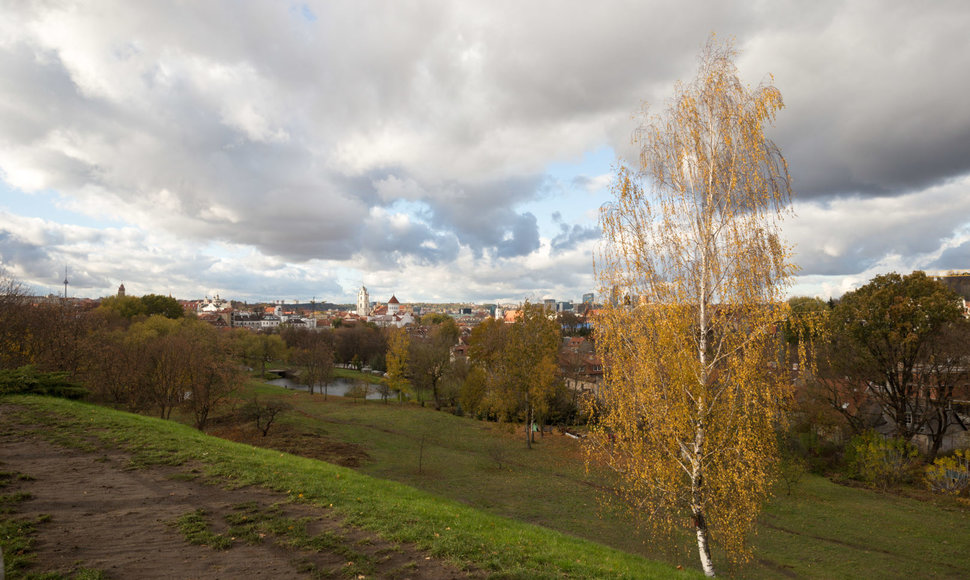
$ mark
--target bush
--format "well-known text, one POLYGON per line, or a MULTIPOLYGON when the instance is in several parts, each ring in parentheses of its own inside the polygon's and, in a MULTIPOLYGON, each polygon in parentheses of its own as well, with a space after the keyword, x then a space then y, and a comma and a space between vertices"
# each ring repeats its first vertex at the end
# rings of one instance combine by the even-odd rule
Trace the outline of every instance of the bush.
POLYGON ((261 402, 256 396, 254 399, 242 407, 239 411, 239 415, 245 420, 250 420, 254 421, 257 429, 264 437, 266 437, 271 426, 283 412, 289 410, 293 407, 288 403, 279 399, 270 399, 261 402))
POLYGON ((941 493, 956 495, 970 495, 970 449, 956 450, 952 456, 939 457, 930 465, 925 468, 924 479, 929 489, 941 493))
POLYGON ((86 389, 68 379, 68 372, 39 372, 32 366, 24 366, 16 369, 0 369, 0 395, 7 394, 38 394, 77 400, 85 397, 89 393, 86 389))
POLYGON ((904 440, 893 438, 885 438, 872 430, 852 438, 847 447, 845 458, 849 477, 862 481, 873 487, 887 488, 902 483, 909 483, 914 480, 919 466, 918 452, 915 446, 904 440))
POLYGON ((357 381, 350 386, 346 391, 344 396, 353 399, 358 402, 359 402, 367 397, 370 391, 370 385, 361 381, 357 381))

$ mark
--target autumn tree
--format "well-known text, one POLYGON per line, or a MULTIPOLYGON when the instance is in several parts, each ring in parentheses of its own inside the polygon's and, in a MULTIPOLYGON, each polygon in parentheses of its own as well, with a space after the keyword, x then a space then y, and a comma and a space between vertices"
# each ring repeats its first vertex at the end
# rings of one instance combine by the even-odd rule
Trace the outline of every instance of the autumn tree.
POLYGON ((387 347, 384 337, 380 330, 366 324, 359 323, 352 326, 345 326, 337 327, 334 332, 336 356, 338 361, 347 364, 351 364, 356 368, 367 365, 376 370, 385 370, 384 357, 387 347))
POLYGON ((429 319, 430 313, 422 321, 428 318, 429 322, 423 335, 413 337, 410 342, 409 353, 411 376, 415 389, 421 392, 430 392, 436 409, 442 409, 444 396, 443 389, 445 380, 452 368, 451 357, 451 348, 457 343, 460 331, 454 319, 448 316, 438 319, 429 319))
POLYGON ((306 386, 310 394, 314 394, 315 386, 321 384, 324 388, 325 399, 328 394, 327 389, 333 378, 334 370, 334 352, 331 333, 313 331, 303 328, 287 328, 281 336, 289 348, 291 362, 301 367, 299 378, 300 383, 306 386))
POLYGON ((684 524, 693 529, 704 574, 714 576, 710 540, 713 535, 732 560, 744 560, 748 553, 745 540, 770 492, 777 457, 776 424, 781 421, 790 391, 773 367, 778 350, 774 331, 787 309, 782 295, 793 271, 788 251, 779 238, 780 221, 790 206, 789 174, 781 153, 763 131, 783 105, 780 92, 770 84, 749 88, 740 82, 734 62, 736 50, 711 39, 701 54, 699 73, 691 83, 677 85, 674 98, 660 115, 645 117, 634 136, 640 147, 639 163, 619 168, 614 185, 615 200, 600 210, 604 241, 595 263, 602 295, 624 297, 608 303, 595 322, 596 347, 604 362, 604 382, 594 410, 598 420, 588 441, 591 458, 614 468, 621 482, 618 491, 641 521, 659 531, 671 531, 684 524))
POLYGON ((509 325, 494 319, 486 320, 474 329, 470 338, 469 358, 474 366, 468 373, 461 391, 461 398, 471 411, 476 410, 506 420, 521 420, 524 425, 527 447, 531 448, 534 439, 532 425, 541 421, 549 410, 549 405, 554 396, 558 380, 558 350, 560 333, 558 322, 539 306, 526 303, 515 323, 509 325))
POLYGON ((174 409, 178 407, 184 400, 191 387, 190 383, 189 360, 193 346, 187 335, 180 331, 189 320, 173 320, 159 315, 155 315, 143 321, 133 324, 128 332, 129 345, 140 357, 141 374, 137 377, 138 383, 135 389, 140 400, 157 410, 160 418, 168 419, 174 409))
POLYGON ((29 334, 31 304, 28 294, 28 289, 15 277, 0 265, 0 368, 11 369, 34 363, 33 343, 25 339, 29 334))
POLYGON ((279 399, 271 399, 261 402, 257 395, 253 400, 247 403, 240 411, 241 416, 247 419, 254 421, 257 429, 263 437, 266 437, 271 426, 282 413, 291 409, 293 407, 288 403, 279 399))
POLYGON ((189 386, 184 403, 193 416, 195 427, 200 430, 204 430, 214 410, 226 401, 232 393, 240 387, 243 381, 243 373, 230 354, 231 345, 229 337, 208 324, 192 320, 183 324, 182 333, 192 346, 186 357, 185 369, 189 386))
POLYGON ((406 331, 401 328, 389 327, 386 333, 388 348, 386 356, 387 376, 386 381, 391 390, 398 391, 400 401, 412 390, 409 380, 409 362, 408 357, 410 340, 406 331))
POLYGON ((257 332, 242 328, 233 329, 232 335, 233 349, 237 356, 254 366, 258 365, 260 369, 260 377, 265 377, 267 363, 287 358, 287 345, 279 335, 257 332))
POLYGON ((560 332, 558 322, 540 306, 526 303, 522 309, 522 316, 511 326, 504 354, 505 386, 501 395, 503 401, 524 415, 525 431, 527 447, 531 449, 534 438, 533 424, 542 423, 554 395, 557 379, 560 332))

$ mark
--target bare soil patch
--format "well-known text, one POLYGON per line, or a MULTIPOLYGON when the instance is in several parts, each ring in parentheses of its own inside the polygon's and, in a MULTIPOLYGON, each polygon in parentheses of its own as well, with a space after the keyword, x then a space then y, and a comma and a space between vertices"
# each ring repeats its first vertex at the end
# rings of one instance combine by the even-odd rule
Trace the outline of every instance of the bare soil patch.
POLYGON ((273 449, 313 459, 321 460, 350 468, 357 468, 371 458, 361 446, 331 439, 323 435, 298 431, 287 425, 274 426, 265 437, 247 423, 229 425, 220 425, 208 430, 208 434, 225 439, 254 446, 273 449))
POLYGON ((412 547, 390 543, 369 533, 348 527, 325 508, 288 502, 285 496, 260 488, 225 489, 212 482, 201 482, 201 471, 191 466, 129 469, 129 455, 117 449, 102 449, 92 454, 55 446, 8 424, 0 435, 0 470, 27 476, 11 480, 2 493, 27 492, 32 498, 21 503, 13 517, 34 518, 48 514, 49 520, 37 526, 36 560, 29 573, 56 572, 67 574, 82 567, 101 570, 110 578, 277 578, 300 577, 452 579, 478 576, 433 559, 412 547), (328 539, 326 548, 295 547, 285 528, 275 531, 264 530, 250 539, 229 537, 229 520, 243 513, 271 513, 305 527, 308 536, 328 539), (174 522, 191 512, 202 513, 212 533, 222 535, 228 542, 228 549, 189 544, 174 522))

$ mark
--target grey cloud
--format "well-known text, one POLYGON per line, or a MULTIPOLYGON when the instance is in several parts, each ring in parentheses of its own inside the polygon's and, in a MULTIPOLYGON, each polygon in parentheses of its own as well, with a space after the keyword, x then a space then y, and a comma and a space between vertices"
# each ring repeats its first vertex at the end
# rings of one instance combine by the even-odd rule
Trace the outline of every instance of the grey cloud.
POLYGON ((423 223, 410 221, 405 224, 396 224, 391 220, 383 218, 377 219, 371 218, 366 223, 360 253, 369 263, 364 265, 365 269, 388 268, 406 261, 424 265, 435 265, 452 261, 458 256, 459 244, 453 234, 439 234, 423 223))
POLYGON ((517 216, 509 229, 510 237, 501 241, 497 246, 497 256, 505 258, 526 255, 539 248, 540 244, 536 218, 532 213, 527 213, 517 216))
MULTIPOLYGON (((31 188, 31 175, 93 213, 112 212, 147 232, 156 228, 199 245, 212 240, 252 246, 260 253, 303 264, 316 259, 348 263, 356 255, 384 265, 410 260, 424 264, 445 264, 467 249, 479 260, 503 260, 539 249, 538 223, 521 205, 555 193, 543 188, 545 167, 606 144, 630 156, 631 115, 644 99, 660 110, 675 80, 692 78, 697 51, 712 30, 738 40, 741 73, 755 82, 771 71, 787 102, 771 134, 785 152, 801 199, 839 200, 848 195, 899 197, 970 173, 970 109, 962 103, 970 82, 970 53, 962 50, 970 13, 962 2, 880 5, 861 3, 734 3, 673 5, 662 3, 469 4, 395 3, 386 6, 322 3, 303 8, 272 4, 120 2, 72 7, 40 2, 5 5, 0 69, 0 175, 15 186, 31 188), (406 228, 395 229, 373 215, 394 211, 396 195, 427 207, 406 228), (393 176, 415 188, 378 192, 375 184, 393 176), (60 20, 56 35, 43 25, 50 15, 60 20)), ((833 240, 836 252, 805 242, 803 265, 810 272, 852 272, 878 261, 889 252, 928 253, 966 219, 954 217, 934 231, 921 225, 884 231, 850 225, 813 227, 833 240)), ((596 236, 592 226, 560 224, 551 247, 557 256, 596 236)), ((44 259, 20 247, 17 259, 44 259)))
POLYGON ((966 242, 956 247, 947 249, 941 254, 939 258, 928 265, 926 269, 930 269, 970 271, 970 242, 966 242))
POLYGON ((564 223, 559 212, 555 212, 552 216, 554 222, 558 224, 560 228, 560 233, 551 240, 551 248, 554 254, 560 252, 572 249, 583 242, 590 240, 598 239, 601 232, 599 227, 595 226, 582 226, 578 224, 571 225, 564 223))
POLYGON ((904 3, 885 7, 860 3, 819 3, 807 8, 805 23, 786 23, 777 28, 765 27, 741 41, 747 51, 741 65, 760 75, 772 71, 788 107, 779 113, 775 138, 788 158, 798 193, 806 198, 854 193, 869 195, 893 195, 918 190, 970 172, 970 113, 963 98, 970 86, 970 52, 953 49, 964 44, 970 12, 963 2, 941 2, 931 6, 904 3))
POLYGON ((512 179, 472 184, 449 184, 438 189, 427 201, 433 225, 439 228, 453 231, 461 243, 469 247, 479 257, 487 250, 494 251, 497 257, 510 257, 527 254, 539 248, 539 237, 537 219, 530 213, 519 214, 513 209, 516 202, 531 199, 536 196, 542 186, 543 178, 537 175, 530 175, 512 179))

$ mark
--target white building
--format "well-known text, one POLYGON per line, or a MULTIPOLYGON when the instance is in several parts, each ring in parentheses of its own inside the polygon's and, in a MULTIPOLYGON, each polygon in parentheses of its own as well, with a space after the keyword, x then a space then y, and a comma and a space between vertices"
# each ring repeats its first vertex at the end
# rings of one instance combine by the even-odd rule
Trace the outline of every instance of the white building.
POLYGON ((371 310, 369 296, 368 292, 365 286, 362 285, 357 296, 357 304, 356 313, 360 316, 370 316, 371 310))

